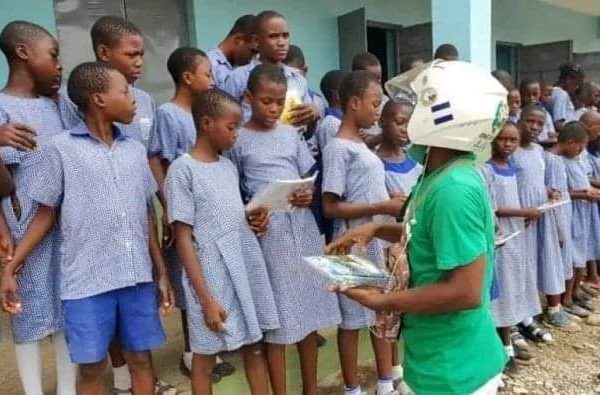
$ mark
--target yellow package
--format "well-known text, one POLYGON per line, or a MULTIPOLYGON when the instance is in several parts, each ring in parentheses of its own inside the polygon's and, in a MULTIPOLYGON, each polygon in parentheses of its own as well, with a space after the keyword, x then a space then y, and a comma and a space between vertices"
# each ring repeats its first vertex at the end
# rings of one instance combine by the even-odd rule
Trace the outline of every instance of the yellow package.
POLYGON ((280 117, 280 122, 287 124, 292 124, 291 115, 291 110, 302 103, 300 94, 297 90, 293 89, 289 89, 286 93, 286 97, 283 111, 280 117))

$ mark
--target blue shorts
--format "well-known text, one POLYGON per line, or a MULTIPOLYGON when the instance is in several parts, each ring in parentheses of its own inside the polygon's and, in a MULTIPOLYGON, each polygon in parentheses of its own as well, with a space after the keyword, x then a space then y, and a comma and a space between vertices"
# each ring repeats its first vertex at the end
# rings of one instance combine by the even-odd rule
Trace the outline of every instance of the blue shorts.
POLYGON ((157 292, 155 284, 150 282, 115 290, 85 298, 72 300, 63 300, 62 304, 65 324, 65 333, 71 361, 77 364, 96 363, 105 359, 112 341, 117 340, 122 346, 125 351, 135 352, 149 350, 160 346, 166 339, 160 319, 157 302, 157 292))

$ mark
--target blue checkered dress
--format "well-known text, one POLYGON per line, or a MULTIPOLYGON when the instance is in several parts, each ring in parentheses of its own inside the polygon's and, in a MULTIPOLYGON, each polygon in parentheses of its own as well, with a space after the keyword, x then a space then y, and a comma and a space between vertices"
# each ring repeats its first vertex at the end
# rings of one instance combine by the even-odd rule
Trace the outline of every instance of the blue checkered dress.
MULTIPOLYGON (((23 267, 17 276, 17 280, 22 307, 22 313, 11 316, 12 329, 14 341, 19 344, 37 341, 60 330, 62 326, 62 318, 59 295, 58 237, 56 231, 52 230, 32 252, 25 262, 23 267)), ((31 170, 35 154, 20 152, 12 148, 0 148, 0 155, 12 173, 16 187, 16 194, 22 213, 18 219, 9 198, 2 199, 2 209, 12 235, 16 243, 22 238, 36 213, 38 206, 28 195, 28 190, 35 186, 46 182, 44 175, 31 170)), ((19 98, 0 93, 0 124, 9 123, 23 123, 36 130, 38 144, 41 149, 52 136, 62 132, 63 128, 56 103, 46 98, 19 98)))

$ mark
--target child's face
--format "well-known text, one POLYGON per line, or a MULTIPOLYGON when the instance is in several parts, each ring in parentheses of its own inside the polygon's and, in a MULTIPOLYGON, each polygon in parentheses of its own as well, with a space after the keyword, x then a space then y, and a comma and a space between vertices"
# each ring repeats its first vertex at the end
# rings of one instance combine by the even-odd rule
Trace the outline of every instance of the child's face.
POLYGON ((265 81, 258 84, 258 85, 254 92, 247 92, 247 99, 251 105, 253 117, 261 122, 265 126, 270 128, 276 125, 284 109, 286 94, 286 85, 268 81, 265 81))
POLYGON ((242 114, 239 105, 225 104, 225 107, 220 115, 214 118, 207 119, 207 124, 203 131, 217 150, 224 151, 229 149, 236 143, 239 128, 242 121, 242 114))
POLYGON ((198 56, 194 72, 185 72, 183 76, 183 80, 188 86, 192 93, 196 94, 213 88, 214 84, 211 69, 211 64, 207 57, 198 56))
POLYGON ((572 159, 578 157, 581 153, 585 147, 587 143, 587 140, 583 141, 579 141, 572 140, 568 141, 564 144, 563 152, 564 156, 570 159, 572 159))
POLYGON ((104 45, 100 45, 97 50, 99 60, 106 62, 120 71, 125 77, 130 84, 134 83, 141 76, 144 52, 144 41, 142 36, 138 35, 123 36, 113 47, 108 47, 104 45))
POLYGON ((574 76, 569 76, 564 80, 564 84, 563 86, 565 91, 567 91, 570 95, 574 95, 579 87, 581 82, 580 79, 574 76))
POLYGON ((535 141, 539 135, 545 123, 545 114, 541 111, 536 110, 534 111, 530 111, 520 117, 519 123, 521 131, 521 141, 528 144, 535 141))
POLYGON ((552 85, 544 85, 543 89, 542 90, 540 99, 542 103, 547 104, 549 104, 551 101, 552 92, 553 88, 552 85))
POLYGON ((382 80, 382 69, 381 65, 372 65, 366 67, 365 71, 369 72, 374 78, 381 82, 382 80))
POLYGON ((594 142, 598 143, 599 142, 600 132, 600 119, 595 119, 587 123, 583 123, 582 121, 582 126, 583 126, 587 133, 589 143, 590 142, 594 142))
POLYGON ((235 49, 233 55, 234 61, 237 66, 248 64, 257 51, 257 39, 256 35, 249 35, 237 34, 234 39, 235 49))
POLYGON ((52 37, 47 37, 33 42, 29 46, 29 53, 28 66, 35 81, 37 92, 44 96, 51 97, 57 92, 60 87, 62 74, 62 68, 59 59, 59 49, 57 41, 52 37))
POLYGON ((509 109, 509 114, 513 116, 517 114, 521 106, 521 99, 520 94, 518 90, 514 89, 509 92, 507 99, 507 101, 509 109))
POLYGON ((524 87, 521 93, 521 101, 523 105, 532 104, 539 102, 541 95, 541 89, 539 83, 532 83, 524 87))
POLYGON ((132 122, 134 118, 136 108, 135 104, 135 100, 130 90, 128 82, 124 76, 119 71, 110 71, 110 77, 109 86, 106 92, 98 94, 102 96, 102 103, 104 103, 104 111, 107 119, 113 122, 119 122, 124 124, 128 124, 132 122))
POLYGON ((383 139, 395 146, 406 146, 409 142, 407 131, 407 126, 411 115, 412 109, 408 106, 398 106, 395 111, 393 111, 380 121, 383 135, 383 139))
POLYGON ((504 126, 493 142, 493 150, 494 156, 498 156, 506 160, 518 148, 520 140, 519 131, 514 125, 510 124, 504 126))
POLYGON ((371 127, 379 120, 383 93, 381 86, 377 83, 371 82, 361 97, 353 97, 351 100, 351 105, 354 112, 355 120, 358 126, 363 129, 367 129, 371 127))
POLYGON ((279 17, 275 17, 269 19, 263 23, 259 30, 258 39, 258 45, 261 56, 270 61, 275 63, 279 63, 284 61, 287 55, 290 43, 290 35, 288 25, 285 19, 279 17))

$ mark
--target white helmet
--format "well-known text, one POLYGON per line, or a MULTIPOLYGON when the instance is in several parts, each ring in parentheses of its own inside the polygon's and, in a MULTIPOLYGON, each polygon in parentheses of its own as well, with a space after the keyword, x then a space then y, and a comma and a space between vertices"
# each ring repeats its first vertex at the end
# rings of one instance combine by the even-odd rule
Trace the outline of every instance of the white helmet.
POLYGON ((386 89, 392 98, 403 97, 412 90, 416 96, 416 105, 408 125, 408 135, 413 144, 472 152, 483 150, 494 138, 508 117, 507 91, 489 72, 473 64, 460 61, 448 61, 436 60, 395 77, 386 83, 386 89))

